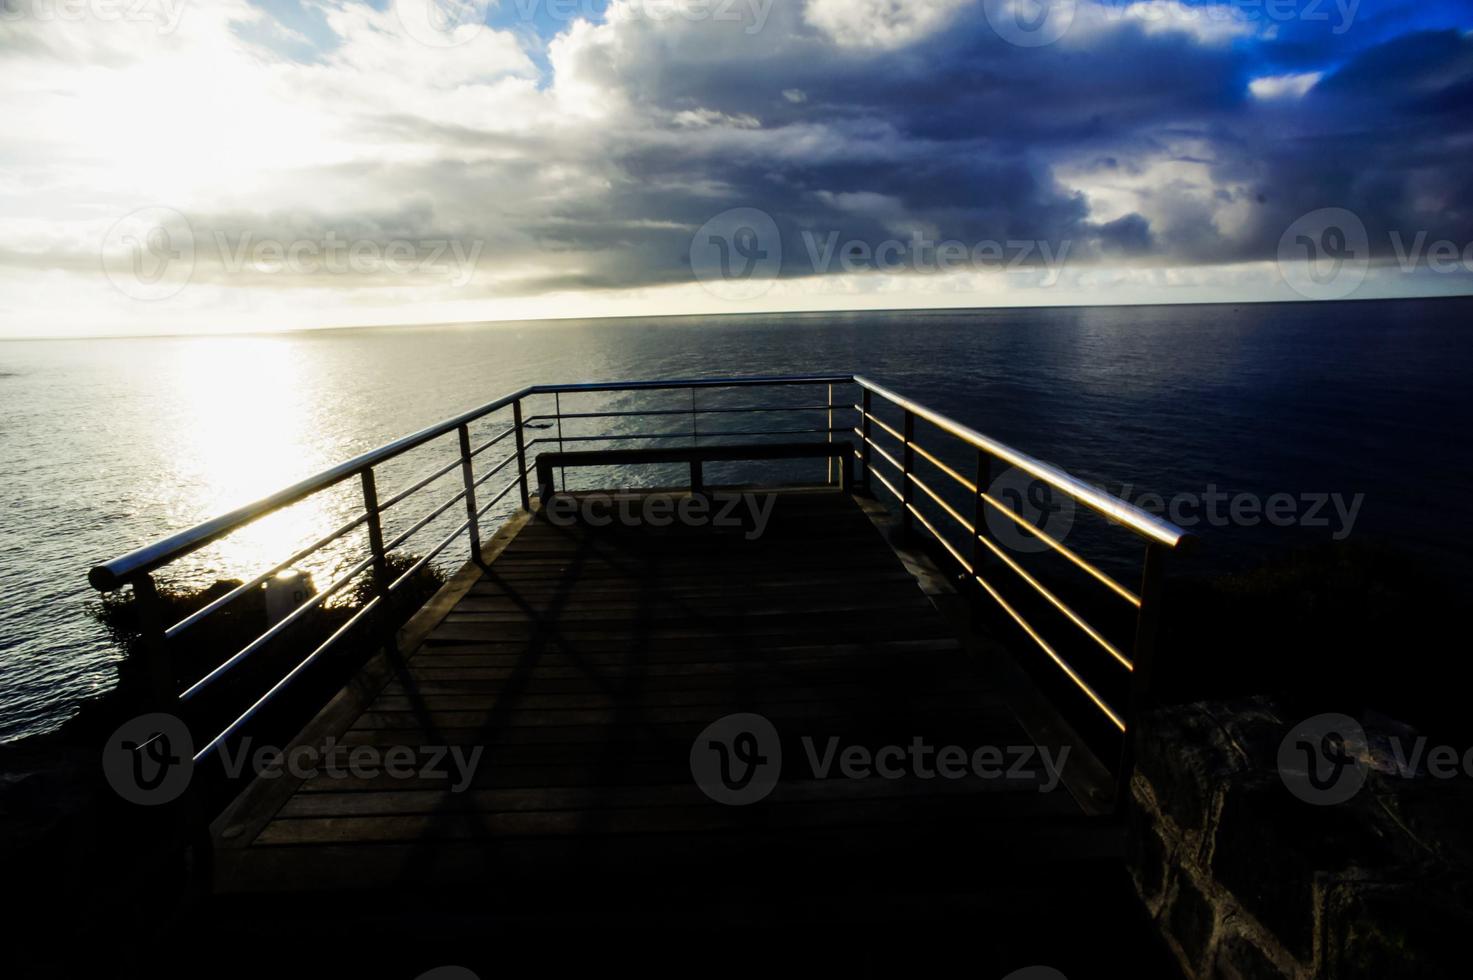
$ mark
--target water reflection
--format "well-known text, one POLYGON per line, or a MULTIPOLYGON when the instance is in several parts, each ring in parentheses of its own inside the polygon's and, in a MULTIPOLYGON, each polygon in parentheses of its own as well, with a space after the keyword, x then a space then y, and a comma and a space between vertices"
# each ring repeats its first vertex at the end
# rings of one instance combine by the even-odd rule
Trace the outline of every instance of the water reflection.
MULTIPOLYGON (((1462 329, 1473 307, 1462 301, 1113 310, 893 313, 557 323, 339 331, 274 336, 0 344, 0 479, 7 522, 0 526, 0 574, 14 599, 0 606, 0 740, 54 726, 84 696, 113 683, 116 649, 87 614, 86 568, 273 491, 379 444, 534 382, 832 371, 865 373, 1005 442, 1120 493, 1201 491, 1209 484, 1235 491, 1366 493, 1359 529, 1444 553, 1453 567, 1473 544, 1466 523, 1427 503, 1473 493, 1473 427, 1465 389, 1473 350, 1462 329)), ((197 584, 256 576, 357 513, 362 501, 356 480, 245 529, 181 564, 182 577, 197 584)), ((1271 545, 1269 528, 1210 530, 1198 564, 1255 556, 1271 545)), ((386 497, 451 458, 453 436, 382 469, 378 487, 386 497)), ((360 534, 304 565, 320 589, 367 552, 360 534)), ((390 538, 457 489, 456 472, 389 515, 390 538)), ((578 471, 577 481, 615 486, 679 480, 642 470, 625 472, 578 471)), ((608 395, 565 400, 568 411, 627 410, 632 400, 608 395)), ((465 517, 453 506, 411 545, 430 547, 465 517)), ((756 428, 762 416, 713 416, 700 422, 702 432, 756 428)), ((643 407, 689 408, 688 392, 637 400, 643 407)), ((520 502, 512 491, 481 524, 491 529, 520 502)), ((700 405, 742 404, 741 394, 701 393, 700 405)), ((685 431, 689 416, 658 418, 656 431, 685 431)), ((478 444, 505 427, 500 416, 475 429, 478 444)), ((483 487, 488 500, 512 475, 509 469, 483 487)), ((488 468, 501 458, 500 445, 483 457, 488 468)), ((464 552, 452 547, 443 558, 451 566, 464 552)), ((819 466, 791 477, 822 478, 819 466)), ((565 437, 591 427, 570 421, 565 437)), ((528 412, 551 412, 549 397, 528 412)))
MULTIPOLYGON (((176 526, 185 526, 261 498, 333 463, 332 448, 313 424, 318 394, 295 345, 288 339, 265 337, 233 337, 202 340, 174 347, 171 371, 177 401, 168 454, 172 478, 159 488, 176 526)), ((174 574, 193 580, 215 576, 251 577, 270 568, 344 519, 347 502, 342 493, 317 495, 253 523, 202 552, 174 574)))

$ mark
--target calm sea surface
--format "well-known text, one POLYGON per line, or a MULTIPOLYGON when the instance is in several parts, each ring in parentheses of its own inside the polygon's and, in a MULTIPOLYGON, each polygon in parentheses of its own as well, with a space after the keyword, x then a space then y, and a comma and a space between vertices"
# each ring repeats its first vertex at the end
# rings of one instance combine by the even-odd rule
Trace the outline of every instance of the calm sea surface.
MULTIPOLYGON (((967 424, 1133 500, 1152 494, 1292 494, 1302 515, 1315 494, 1364 495, 1352 537, 1390 539, 1448 565, 1467 558, 1473 539, 1465 514, 1473 489, 1473 300, 1432 302, 807 315, 380 329, 234 337, 0 343, 0 583, 0 742, 56 727, 82 698, 112 685, 116 652, 87 613, 89 566, 282 487, 347 457, 533 382, 856 371, 867 374, 967 424)), ((196 583, 257 574, 351 515, 355 499, 346 488, 287 511, 187 561, 174 578, 196 583)), ((1326 539, 1344 523, 1327 504, 1328 528, 1196 525, 1207 542, 1197 567, 1231 567, 1298 540, 1326 539)), ((432 446, 379 479, 389 492, 448 457, 432 446)), ((321 585, 355 556, 351 539, 308 568, 321 585)), ((632 404, 611 396, 563 406, 566 411, 632 404)), ((813 393, 793 392, 791 404, 814 404, 813 393)), ((689 405, 689 395, 670 393, 670 406, 689 405)))

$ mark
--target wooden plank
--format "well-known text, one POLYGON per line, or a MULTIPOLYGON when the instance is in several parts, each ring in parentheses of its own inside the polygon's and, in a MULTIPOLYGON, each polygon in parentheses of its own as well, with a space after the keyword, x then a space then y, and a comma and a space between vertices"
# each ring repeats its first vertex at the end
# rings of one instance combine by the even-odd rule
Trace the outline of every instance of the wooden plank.
MULTIPOLYGON (((529 693, 519 688, 477 693, 457 688, 453 694, 425 691, 422 686, 412 694, 405 693, 403 685, 392 685, 372 703, 371 710, 381 712, 476 710, 505 704, 523 710, 594 708, 621 706, 723 706, 738 703, 744 704, 817 703, 838 700, 887 700, 892 693, 861 684, 836 684, 828 687, 769 687, 734 689, 728 685, 676 690, 660 689, 648 690, 636 685, 627 690, 590 688, 587 692, 549 694, 529 693)), ((950 686, 948 692, 958 700, 967 699, 972 703, 992 695, 980 680, 962 680, 950 686)), ((895 693, 903 699, 906 695, 906 688, 895 693)))
MULTIPOLYGON (((660 807, 706 807, 711 801, 688 779, 684 783, 631 786, 586 786, 454 791, 446 790, 403 790, 298 794, 280 813, 281 817, 302 818, 390 815, 429 815, 461 811, 481 813, 523 813, 617 809, 650 809, 660 807)), ((997 793, 1039 793, 1037 786, 1020 779, 971 779, 845 779, 780 781, 767 800, 773 804, 904 798, 909 799, 997 793)))
MULTIPOLYGON (((532 836, 708 833, 759 827, 765 830, 816 830, 880 824, 965 826, 1001 806, 992 793, 974 796, 855 799, 764 807, 756 811, 709 802, 698 806, 525 813, 490 813, 461 810, 430 815, 378 815, 366 817, 282 818, 273 821, 257 840, 259 845, 335 844, 350 841, 365 843, 418 842, 532 836)), ((1009 794, 1006 806, 1015 817, 1078 813, 1068 795, 1029 791, 1009 794)))
POLYGON ((637 874, 710 866, 738 853, 792 861, 795 855, 858 856, 881 841, 903 852, 917 834, 930 846, 963 846, 984 825, 1040 827, 1079 815, 1067 792, 1039 793, 1040 761, 1022 767, 1032 780, 811 779, 807 754, 836 735, 846 745, 956 745, 968 749, 1029 744, 1025 731, 869 518, 844 494, 780 495, 761 536, 751 539, 741 529, 555 526, 535 515, 502 541, 488 570, 469 572, 420 624, 402 666, 391 676, 376 676, 308 728, 333 770, 279 783, 267 813, 235 814, 235 850, 222 861, 231 889, 260 887, 274 869, 304 887, 361 886, 405 876, 467 881, 515 867, 535 878, 606 867, 637 874), (761 807, 728 808, 707 800, 689 776, 691 743, 711 721, 737 711, 758 711, 779 728, 785 777, 761 807), (357 750, 402 747, 422 753, 450 745, 478 755, 457 792, 435 772, 343 774, 357 750))

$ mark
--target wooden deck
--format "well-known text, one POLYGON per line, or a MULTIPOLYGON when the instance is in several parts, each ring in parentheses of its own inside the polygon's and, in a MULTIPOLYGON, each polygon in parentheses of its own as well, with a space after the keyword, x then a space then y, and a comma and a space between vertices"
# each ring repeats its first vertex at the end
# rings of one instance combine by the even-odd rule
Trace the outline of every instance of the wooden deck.
POLYGON ((358 746, 410 753, 420 766, 445 746, 482 752, 463 792, 451 789, 456 776, 375 774, 258 780, 215 824, 217 893, 425 886, 463 888, 488 899, 613 880, 626 898, 641 888, 664 896, 732 890, 791 895, 794 889, 907 886, 930 891, 938 879, 965 882, 1013 863, 1030 866, 1079 851, 1085 815, 1065 784, 1045 793, 1039 757, 1006 759, 1012 776, 945 778, 920 774, 860 779, 815 777, 809 754, 855 746, 1002 748, 1034 745, 989 672, 890 545, 867 507, 845 492, 779 492, 761 536, 746 528, 554 525, 543 512, 520 518, 487 545, 484 568, 469 566, 404 630, 399 657, 380 656, 304 731, 295 746, 326 746, 343 767, 358 746), (766 799, 739 807, 713 801, 692 778, 692 742, 710 723, 735 712, 758 712, 779 732, 782 777, 766 799))

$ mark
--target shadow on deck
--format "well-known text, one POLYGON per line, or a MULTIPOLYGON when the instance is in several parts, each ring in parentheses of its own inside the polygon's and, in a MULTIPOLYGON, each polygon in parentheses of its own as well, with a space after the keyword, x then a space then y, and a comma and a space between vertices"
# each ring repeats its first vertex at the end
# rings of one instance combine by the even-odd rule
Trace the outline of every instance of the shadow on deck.
MULTIPOLYGON (((1104 772, 1081 746, 1032 737, 1019 718, 1039 718, 1039 704, 1024 705, 945 612, 946 596, 921 559, 892 548, 877 505, 840 491, 754 491, 735 508, 740 526, 592 526, 587 518, 555 522, 548 515, 577 509, 564 498, 515 520, 401 633, 401 655, 381 655, 313 721, 295 744, 325 747, 344 772, 256 781, 216 823, 216 895, 227 902, 265 893, 347 892, 433 895, 439 926, 473 908, 527 920, 621 922, 795 923, 813 916, 853 923, 895 911, 993 918, 992 944, 1018 939, 1018 921, 1042 916, 1120 914, 1128 888, 1119 859, 1120 828, 1088 803, 1104 772), (464 776, 451 755, 439 759, 444 774, 347 773, 353 752, 388 762, 392 751, 421 765, 445 748, 479 754, 464 776), (735 713, 757 713, 776 733, 745 741, 734 729, 697 739, 710 724, 735 713), (721 754, 738 784, 754 754, 767 758, 744 789, 722 781, 721 754), (869 776, 849 779, 841 769, 867 757, 869 776), (780 777, 765 797, 760 791, 780 752, 780 777), (730 806, 708 792, 753 801, 730 806)), ((636 513, 653 499, 680 501, 688 493, 623 497, 636 513)))
MULTIPOLYGON (((544 509, 494 542, 487 566, 464 571, 408 630, 402 659, 383 658, 313 722, 299 743, 323 746, 338 770, 256 786, 218 824, 223 889, 372 886, 618 872, 689 884, 762 861, 832 875, 860 850, 914 861, 930 850, 937 859, 1010 827, 1037 845, 1046 832, 1100 846, 1062 775, 1082 748, 1034 744, 994 682, 854 498, 835 492, 758 492, 735 500, 732 526, 593 526, 579 516, 553 521, 544 509), (732 753, 726 777, 747 776, 743 745, 697 751, 702 787, 693 775, 692 743, 706 727, 734 713, 756 713, 772 724, 752 743, 765 759, 742 790, 722 784, 721 752, 732 753), (766 797, 759 796, 779 748, 781 777, 766 797), (385 771, 395 750, 415 773, 385 771), (705 790, 745 804, 717 803, 705 790), (857 763, 867 776, 844 776, 857 763)), ((624 497, 637 514, 647 500, 624 497)))

